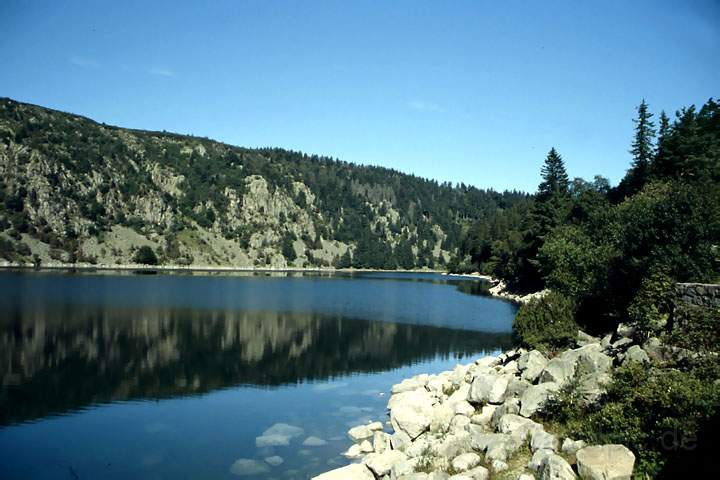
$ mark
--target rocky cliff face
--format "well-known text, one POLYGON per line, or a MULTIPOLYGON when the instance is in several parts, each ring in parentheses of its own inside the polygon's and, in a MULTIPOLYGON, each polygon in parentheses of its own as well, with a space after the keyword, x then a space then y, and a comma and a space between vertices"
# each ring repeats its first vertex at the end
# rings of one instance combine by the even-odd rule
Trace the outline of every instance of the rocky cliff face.
POLYGON ((395 268, 442 267, 457 249, 464 223, 511 203, 520 194, 487 192, 467 187, 454 187, 380 168, 357 166, 334 160, 274 149, 253 150, 234 147, 202 138, 111 127, 81 117, 0 98, 0 259, 11 262, 114 264, 132 263, 140 246, 151 247, 158 263, 201 266, 270 267, 327 267, 395 268))

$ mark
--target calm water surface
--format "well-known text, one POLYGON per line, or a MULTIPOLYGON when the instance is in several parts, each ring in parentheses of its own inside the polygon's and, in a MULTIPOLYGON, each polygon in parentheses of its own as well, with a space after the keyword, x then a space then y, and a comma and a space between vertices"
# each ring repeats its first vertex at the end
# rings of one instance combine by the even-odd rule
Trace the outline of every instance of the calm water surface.
POLYGON ((361 422, 386 418, 387 393, 392 384, 417 373, 442 371, 453 367, 458 361, 508 347, 514 305, 481 295, 482 287, 475 281, 451 280, 436 274, 373 273, 349 275, 114 275, 4 272, 0 276, 0 479, 170 479, 305 478, 348 462, 339 454, 350 446, 345 430, 361 422))

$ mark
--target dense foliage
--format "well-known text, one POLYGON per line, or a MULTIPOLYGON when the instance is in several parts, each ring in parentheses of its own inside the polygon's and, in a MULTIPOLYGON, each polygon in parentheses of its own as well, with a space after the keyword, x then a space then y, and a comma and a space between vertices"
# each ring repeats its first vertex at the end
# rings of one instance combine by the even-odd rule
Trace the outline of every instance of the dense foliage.
POLYGON ((590 331, 605 332, 621 321, 633 320, 648 335, 666 321, 668 306, 661 290, 679 281, 713 281, 720 276, 720 106, 712 98, 698 111, 694 106, 680 110, 672 123, 662 113, 659 132, 655 131, 649 107, 644 101, 640 104, 631 151, 633 162, 625 178, 613 189, 603 177, 596 177, 590 182, 580 179, 569 181, 562 159, 555 149, 550 150, 541 171, 543 180, 533 201, 519 203, 495 216, 494 222, 504 221, 501 228, 492 228, 493 223, 478 223, 470 228, 463 242, 464 265, 458 265, 458 269, 476 269, 504 280, 519 291, 548 287, 576 301, 578 322, 590 331))
POLYGON ((547 295, 533 299, 520 307, 513 324, 513 330, 515 335, 523 345, 533 348, 544 350, 565 348, 573 344, 576 338, 578 327, 574 319, 574 302, 567 297, 556 292, 552 292, 547 295))
POLYGON ((633 162, 624 179, 613 189, 601 177, 589 182, 577 179, 569 183, 560 156, 552 149, 542 170, 543 182, 525 217, 501 238, 486 235, 471 239, 473 244, 464 251, 474 266, 504 279, 519 289, 551 288, 546 302, 535 300, 519 309, 514 329, 521 342, 532 347, 552 350, 566 346, 577 330, 572 321, 597 334, 605 334, 622 321, 633 325, 637 342, 651 339, 664 345, 664 355, 650 366, 632 362, 616 369, 607 392, 596 404, 585 406, 579 377, 567 383, 558 395, 544 406, 546 416, 564 434, 596 444, 622 443, 637 455, 636 478, 676 478, 691 472, 718 472, 714 448, 720 417, 720 327, 720 309, 676 304, 676 282, 711 282, 720 279, 720 105, 711 99, 699 111, 692 107, 680 110, 672 124, 662 112, 657 133, 648 105, 643 101, 639 107, 632 147, 633 162), (487 246, 480 262, 474 253, 477 246, 487 246), (510 251, 498 242, 502 240, 516 247, 510 251), (574 318, 569 306, 576 306, 574 318))

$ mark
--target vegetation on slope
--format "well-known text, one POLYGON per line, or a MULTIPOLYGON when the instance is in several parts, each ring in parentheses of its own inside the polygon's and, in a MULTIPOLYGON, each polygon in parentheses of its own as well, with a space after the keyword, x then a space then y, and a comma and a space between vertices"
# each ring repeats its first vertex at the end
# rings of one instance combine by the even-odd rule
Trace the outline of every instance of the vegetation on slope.
POLYGON ((459 241, 470 222, 488 218, 527 201, 528 195, 516 192, 501 193, 424 179, 379 167, 355 165, 327 158, 278 149, 249 149, 230 146, 204 138, 110 127, 76 116, 2 98, 0 112, 0 233, 0 258, 13 261, 32 261, 33 253, 45 261, 121 263, 131 261, 139 247, 152 247, 160 263, 242 266, 334 266, 368 268, 393 268, 443 267, 458 249, 459 241))

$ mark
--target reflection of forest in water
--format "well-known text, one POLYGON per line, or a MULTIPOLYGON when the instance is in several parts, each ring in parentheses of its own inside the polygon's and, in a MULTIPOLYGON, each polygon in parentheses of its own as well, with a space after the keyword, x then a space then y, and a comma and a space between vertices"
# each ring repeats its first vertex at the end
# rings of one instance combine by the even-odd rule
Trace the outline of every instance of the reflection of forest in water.
POLYGON ((0 379, 0 424, 4 425, 68 411, 98 402, 132 399, 148 399, 199 393, 240 384, 270 386, 325 379, 357 372, 374 372, 387 370, 440 356, 475 353, 509 347, 509 334, 476 332, 439 327, 380 322, 298 313, 256 312, 163 308, 126 309, 76 305, 69 307, 58 305, 5 310, 0 325, 0 379))

